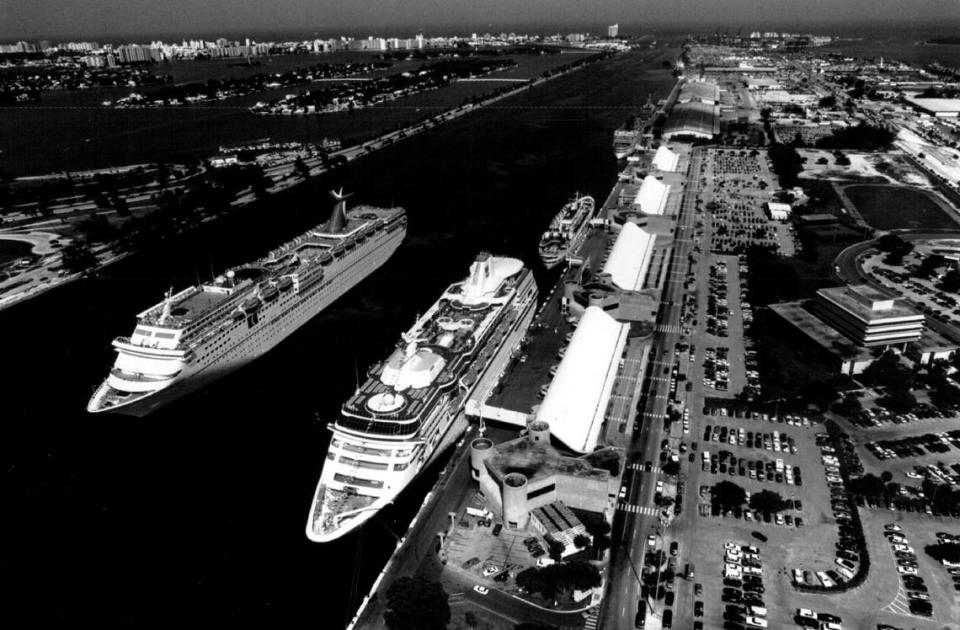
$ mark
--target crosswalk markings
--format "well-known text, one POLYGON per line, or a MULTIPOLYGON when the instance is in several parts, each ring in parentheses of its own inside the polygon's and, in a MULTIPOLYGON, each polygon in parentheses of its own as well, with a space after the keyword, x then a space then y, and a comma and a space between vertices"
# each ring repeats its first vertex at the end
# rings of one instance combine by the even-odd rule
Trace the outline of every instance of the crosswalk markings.
MULTIPOLYGON (((634 470, 643 471, 644 467, 641 463, 636 462, 628 465, 628 468, 634 470)), ((659 466, 652 466, 649 472, 653 473, 657 473, 661 470, 659 466)))
POLYGON ((677 334, 681 332, 681 327, 677 325, 668 325, 660 324, 656 326, 656 332, 669 333, 673 333, 677 334))
POLYGON ((598 626, 599 621, 598 616, 598 607, 594 607, 594 608, 590 610, 584 624, 584 630, 595 630, 598 626))
POLYGON ((616 505, 618 510, 631 513, 653 516, 658 514, 658 508, 651 506, 641 506, 620 502, 616 505))

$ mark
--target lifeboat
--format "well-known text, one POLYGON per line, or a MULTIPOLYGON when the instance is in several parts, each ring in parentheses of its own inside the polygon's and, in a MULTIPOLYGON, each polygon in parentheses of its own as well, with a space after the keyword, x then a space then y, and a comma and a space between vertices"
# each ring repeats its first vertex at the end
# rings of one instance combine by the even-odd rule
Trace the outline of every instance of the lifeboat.
POLYGON ((329 265, 333 260, 333 256, 329 250, 325 251, 319 255, 319 261, 321 265, 329 265))
POLYGON ((232 315, 232 319, 236 321, 239 321, 245 318, 245 314, 243 311, 237 310, 238 311, 234 311, 232 315))
POLYGON ((256 297, 251 297, 244 301, 242 305, 243 312, 250 314, 257 311, 261 308, 262 302, 256 297))
POLYGON ((281 292, 285 292, 289 290, 293 287, 293 279, 289 277, 284 277, 278 283, 277 287, 281 292))
POLYGON ((279 294, 279 289, 274 285, 270 284, 263 289, 261 293, 262 298, 261 299, 265 302, 271 302, 277 298, 279 294))

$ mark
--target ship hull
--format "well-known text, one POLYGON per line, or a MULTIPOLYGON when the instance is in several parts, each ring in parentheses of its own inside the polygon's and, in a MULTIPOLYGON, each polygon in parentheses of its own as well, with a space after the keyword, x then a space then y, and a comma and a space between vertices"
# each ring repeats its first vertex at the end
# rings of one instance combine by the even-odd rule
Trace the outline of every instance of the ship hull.
POLYGON ((105 380, 90 401, 86 410, 91 413, 112 413, 136 417, 143 417, 182 397, 205 387, 253 361, 272 349, 385 263, 399 247, 405 235, 405 229, 399 229, 387 235, 377 246, 366 251, 357 249, 355 255, 344 259, 339 267, 330 269, 331 279, 328 286, 300 303, 284 316, 279 313, 264 313, 271 318, 259 324, 259 330, 241 339, 226 351, 216 361, 186 369, 168 385, 151 393, 136 397, 127 402, 104 405, 104 388, 110 387, 105 380))

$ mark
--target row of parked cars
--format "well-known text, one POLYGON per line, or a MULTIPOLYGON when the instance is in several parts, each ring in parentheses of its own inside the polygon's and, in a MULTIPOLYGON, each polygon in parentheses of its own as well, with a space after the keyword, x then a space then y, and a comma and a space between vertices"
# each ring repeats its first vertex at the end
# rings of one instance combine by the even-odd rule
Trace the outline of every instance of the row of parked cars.
POLYGON ((954 430, 903 437, 895 440, 881 440, 866 443, 866 447, 873 455, 882 460, 897 458, 920 457, 933 453, 944 454, 955 448, 960 450, 960 430, 954 430))
POLYGON ((767 608, 764 602, 763 569, 758 547, 751 545, 728 541, 724 544, 723 585, 721 599, 724 604, 724 627, 730 630, 743 630, 747 628, 768 628, 767 608))
POLYGON ((922 577, 919 576, 919 567, 915 553, 901 527, 894 523, 884 525, 884 533, 887 539, 896 562, 897 570, 906 593, 910 612, 914 614, 927 617, 932 616, 933 610, 927 588, 922 577))
POLYGON ((726 474, 733 476, 747 477, 762 482, 767 481, 799 486, 803 486, 802 475, 799 466, 792 466, 785 464, 782 457, 772 461, 763 459, 738 458, 729 451, 722 450, 714 456, 708 451, 704 450, 702 454, 702 471, 714 474, 726 474))
POLYGON ((726 392, 729 388, 729 369, 728 348, 724 347, 716 347, 718 348, 706 347, 704 354, 704 361, 703 386, 726 392))
POLYGON ((910 413, 898 413, 882 408, 867 408, 856 413, 850 419, 853 424, 866 428, 873 427, 878 427, 885 423, 906 424, 923 419, 936 418, 943 418, 953 415, 929 403, 918 403, 910 413))
POLYGON ((715 264, 711 265, 709 275, 706 328, 707 333, 719 337, 729 337, 729 310, 727 300, 727 266, 725 261, 719 259, 715 264))
POLYGON ((808 416, 800 414, 773 414, 746 409, 736 406, 732 407, 711 405, 703 406, 702 412, 704 416, 709 416, 750 419, 767 422, 785 424, 793 426, 801 426, 808 427, 819 421, 812 419, 808 416))
POLYGON ((742 427, 735 429, 719 425, 706 424, 702 441, 707 442, 713 441, 752 448, 762 449, 779 453, 797 454, 797 449, 795 439, 784 432, 773 430, 772 432, 748 431, 742 427))

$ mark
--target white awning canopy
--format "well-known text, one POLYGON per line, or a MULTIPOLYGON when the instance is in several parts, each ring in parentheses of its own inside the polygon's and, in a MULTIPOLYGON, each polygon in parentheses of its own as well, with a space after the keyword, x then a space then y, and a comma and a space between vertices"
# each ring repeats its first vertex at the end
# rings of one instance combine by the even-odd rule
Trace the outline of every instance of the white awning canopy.
POLYGON ((655 236, 633 223, 625 223, 603 268, 603 273, 610 274, 615 285, 624 290, 631 291, 636 291, 642 288, 649 266, 652 254, 655 236))
POLYGON ((647 214, 659 215, 663 214, 665 208, 669 187, 652 175, 647 175, 643 181, 635 199, 634 204, 640 206, 640 210, 647 214))
POLYGON ((592 306, 587 308, 577 327, 569 346, 536 416, 537 420, 548 422, 553 435, 571 450, 582 453, 590 452, 595 448, 600 429, 603 422, 627 337, 628 325, 619 323, 598 307, 592 306))

